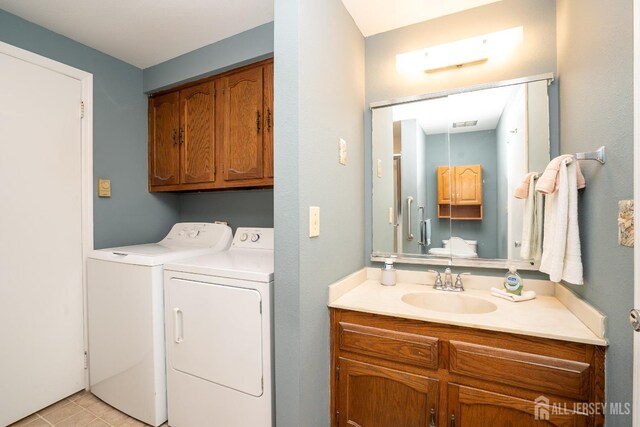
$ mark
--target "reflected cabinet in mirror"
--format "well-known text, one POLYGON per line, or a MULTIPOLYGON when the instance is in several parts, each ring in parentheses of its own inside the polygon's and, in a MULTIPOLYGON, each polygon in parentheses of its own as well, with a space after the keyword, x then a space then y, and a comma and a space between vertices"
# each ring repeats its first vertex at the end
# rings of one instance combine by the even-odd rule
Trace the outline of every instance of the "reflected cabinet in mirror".
POLYGON ((501 267, 515 265, 522 269, 535 269, 538 261, 521 251, 523 232, 535 226, 524 219, 525 200, 514 197, 514 192, 528 172, 543 171, 550 159, 549 103, 548 86, 552 81, 552 74, 539 76, 388 102, 372 104, 372 210, 373 261, 396 254, 399 262, 469 266, 501 267))

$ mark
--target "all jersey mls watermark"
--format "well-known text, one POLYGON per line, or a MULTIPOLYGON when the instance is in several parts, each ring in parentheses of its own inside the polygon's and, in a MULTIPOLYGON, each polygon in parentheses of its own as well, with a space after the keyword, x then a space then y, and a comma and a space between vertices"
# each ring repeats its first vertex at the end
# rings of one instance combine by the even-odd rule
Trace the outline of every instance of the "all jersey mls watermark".
POLYGON ((631 402, 575 402, 571 403, 559 402, 555 402, 551 403, 549 399, 542 395, 535 399, 534 416, 536 420, 549 420, 558 415, 580 414, 589 416, 594 415, 627 415, 631 414, 632 407, 631 402))

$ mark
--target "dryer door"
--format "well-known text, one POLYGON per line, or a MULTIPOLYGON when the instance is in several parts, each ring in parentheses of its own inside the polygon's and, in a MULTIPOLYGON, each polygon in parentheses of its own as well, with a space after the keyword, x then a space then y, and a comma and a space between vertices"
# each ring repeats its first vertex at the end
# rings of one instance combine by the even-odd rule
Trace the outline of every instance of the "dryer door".
POLYGON ((175 278, 165 281, 168 362, 169 368, 257 397, 263 395, 262 348, 262 331, 261 294, 255 290, 175 278))

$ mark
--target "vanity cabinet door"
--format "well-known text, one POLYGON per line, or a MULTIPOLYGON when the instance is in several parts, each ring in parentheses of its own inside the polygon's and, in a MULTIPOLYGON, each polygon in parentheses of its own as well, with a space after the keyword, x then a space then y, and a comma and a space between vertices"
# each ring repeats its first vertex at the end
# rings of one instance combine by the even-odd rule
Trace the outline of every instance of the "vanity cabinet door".
POLYGON ((448 166, 438 166, 437 170, 438 198, 438 204, 451 204, 451 175, 450 170, 448 166))
MULTIPOLYGON (((531 400, 482 390, 450 383, 447 387, 448 397, 447 417, 451 427, 577 427, 587 426, 588 416, 570 411, 571 405, 561 406, 562 410, 555 410, 548 405, 548 401, 531 400)), ((542 395, 540 399, 545 399, 542 395)))
POLYGON ((339 402, 337 408, 338 427, 356 426, 369 427, 428 427, 436 425, 437 411, 438 381, 431 378, 387 368, 372 364, 341 358, 338 362, 339 369, 338 388, 339 402))

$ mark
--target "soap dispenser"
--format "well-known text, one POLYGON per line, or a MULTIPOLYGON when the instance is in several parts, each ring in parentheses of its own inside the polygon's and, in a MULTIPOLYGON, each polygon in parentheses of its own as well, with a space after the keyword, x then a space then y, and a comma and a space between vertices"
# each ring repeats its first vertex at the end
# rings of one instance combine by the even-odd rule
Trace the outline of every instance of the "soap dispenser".
POLYGON ((381 271, 381 284, 387 286, 396 286, 396 270, 393 264, 393 258, 386 258, 384 262, 384 266, 381 271))

